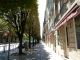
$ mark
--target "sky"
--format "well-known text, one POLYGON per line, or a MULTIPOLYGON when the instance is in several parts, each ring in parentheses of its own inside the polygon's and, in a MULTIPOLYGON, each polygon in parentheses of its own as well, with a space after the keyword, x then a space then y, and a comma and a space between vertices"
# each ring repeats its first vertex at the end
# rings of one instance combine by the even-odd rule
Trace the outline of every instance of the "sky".
POLYGON ((42 38, 42 34, 43 26, 44 16, 46 4, 46 0, 38 0, 38 6, 39 4, 38 9, 39 16, 40 26, 40 31, 41 33, 40 32, 42 38))

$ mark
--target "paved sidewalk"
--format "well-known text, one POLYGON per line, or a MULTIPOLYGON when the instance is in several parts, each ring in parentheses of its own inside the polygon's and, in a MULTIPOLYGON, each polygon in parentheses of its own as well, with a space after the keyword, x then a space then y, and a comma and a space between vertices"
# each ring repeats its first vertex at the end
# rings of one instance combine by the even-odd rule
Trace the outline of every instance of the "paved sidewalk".
MULTIPOLYGON (((10 56, 10 60, 62 60, 64 59, 55 53, 53 52, 55 51, 53 51, 49 48, 43 43, 41 42, 42 43, 38 44, 33 48, 31 50, 25 51, 25 49, 23 49, 23 52, 27 53, 25 54, 27 55, 19 56, 10 56)), ((10 53, 11 54, 15 52, 19 52, 18 51, 17 47, 16 49, 11 50, 10 53)), ((7 58, 8 57, 5 57, 6 59, 3 60, 7 60, 7 58)), ((7 54, 5 55, 7 56, 7 54)), ((1 60, 2 60, 2 59, 1 58, 1 60)))
MULTIPOLYGON (((9 47, 9 45, 8 44, 0 44, 0 60, 7 60, 8 57, 8 47, 9 47), (5 47, 4 46, 5 46, 5 47), (5 49, 4 49, 5 48, 5 49)), ((19 43, 12 43, 10 44, 10 52, 13 52, 13 51, 15 52, 17 49, 19 43)))
POLYGON ((45 44, 41 42, 41 43, 36 45, 32 50, 27 51, 25 56, 10 56, 10 60, 63 60, 60 56, 55 53, 53 53, 55 52, 49 49, 51 48, 48 48, 45 44))
POLYGON ((49 60, 64 60, 62 57, 55 53, 52 49, 48 47, 43 43, 42 44, 44 47, 47 53, 49 53, 48 56, 49 60))

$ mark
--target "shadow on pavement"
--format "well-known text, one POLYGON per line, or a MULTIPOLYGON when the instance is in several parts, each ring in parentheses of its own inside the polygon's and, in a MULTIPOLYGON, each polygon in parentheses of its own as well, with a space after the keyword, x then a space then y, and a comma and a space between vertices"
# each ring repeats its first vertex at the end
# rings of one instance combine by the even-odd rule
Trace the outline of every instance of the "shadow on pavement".
POLYGON ((51 54, 47 52, 44 48, 45 48, 44 45, 43 46, 41 42, 40 44, 38 44, 30 50, 26 51, 25 50, 23 51, 27 54, 26 55, 20 56, 10 56, 10 60, 49 60, 49 55, 51 54))
MULTIPOLYGON (((5 50, 5 53, 4 51, 0 52, 0 60, 7 60, 8 56, 8 50, 5 50)), ((17 47, 14 49, 10 49, 10 54, 13 50, 14 52, 17 48, 17 47)))

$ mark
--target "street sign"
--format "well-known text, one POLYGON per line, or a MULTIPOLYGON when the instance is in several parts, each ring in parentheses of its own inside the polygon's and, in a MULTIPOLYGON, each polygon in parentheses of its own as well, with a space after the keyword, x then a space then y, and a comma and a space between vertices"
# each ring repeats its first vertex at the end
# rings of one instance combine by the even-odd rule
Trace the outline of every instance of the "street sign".
POLYGON ((8 32, 5 32, 3 33, 4 37, 8 36, 8 32))

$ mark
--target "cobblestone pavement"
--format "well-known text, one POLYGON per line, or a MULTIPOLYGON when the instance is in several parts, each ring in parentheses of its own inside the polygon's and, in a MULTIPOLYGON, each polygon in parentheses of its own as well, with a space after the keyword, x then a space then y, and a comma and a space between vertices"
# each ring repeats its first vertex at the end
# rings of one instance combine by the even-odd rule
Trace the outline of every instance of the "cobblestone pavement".
MULTIPOLYGON (((49 48, 45 44, 41 42, 41 43, 38 44, 33 48, 31 50, 25 51, 25 49, 23 49, 23 52, 25 52, 27 54, 22 56, 12 56, 10 55, 10 60, 63 60, 63 58, 58 55, 56 53, 54 53, 54 51, 53 51, 49 48)), ((2 58, 0 58, 0 60, 7 60, 7 52, 6 53, 2 53, 2 55, 6 55, 4 56, 4 59, 3 59, 3 56, 2 56, 2 58)), ((18 52, 18 49, 16 48, 10 51, 10 54, 14 53, 14 52, 18 52)), ((0 55, 1 55, 1 54, 0 55)))

